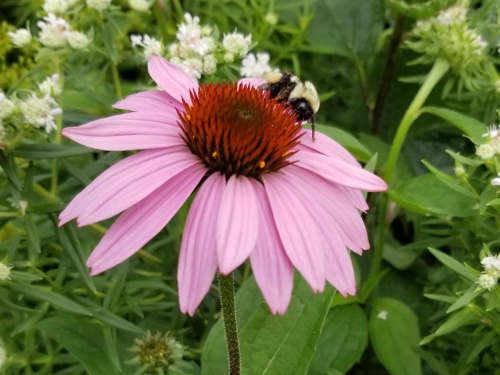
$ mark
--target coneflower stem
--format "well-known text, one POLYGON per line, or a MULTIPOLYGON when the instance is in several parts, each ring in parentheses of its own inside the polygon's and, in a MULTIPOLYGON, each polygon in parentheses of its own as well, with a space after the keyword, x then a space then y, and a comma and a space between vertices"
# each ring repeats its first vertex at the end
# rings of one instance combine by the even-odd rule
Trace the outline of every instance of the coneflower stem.
POLYGON ((218 274, 219 293, 220 295, 222 313, 226 339, 226 344, 228 352, 229 366, 229 375, 240 375, 241 371, 241 358, 236 317, 234 280, 233 273, 229 274, 231 275, 226 276, 218 274))
MULTIPOLYGON (((390 150, 384 176, 385 181, 391 186, 391 182, 395 168, 397 160, 411 126, 421 113, 421 108, 427 98, 434 88, 450 67, 449 63, 445 60, 441 59, 437 59, 428 75, 404 115, 399 125, 390 150)), ((380 203, 378 227, 375 241, 374 256, 371 266, 369 276, 372 279, 377 277, 380 269, 387 230, 390 223, 387 219, 388 205, 388 197, 384 196, 380 203)))

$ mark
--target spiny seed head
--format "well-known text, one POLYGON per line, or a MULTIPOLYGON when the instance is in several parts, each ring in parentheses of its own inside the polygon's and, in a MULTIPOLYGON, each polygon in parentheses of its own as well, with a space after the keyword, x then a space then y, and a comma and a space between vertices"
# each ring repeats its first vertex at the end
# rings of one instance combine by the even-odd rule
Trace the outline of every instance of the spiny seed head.
POLYGON ((269 99, 269 93, 247 85, 227 83, 201 85, 196 92, 191 91, 191 104, 183 103, 186 112, 179 114, 180 119, 179 124, 183 132, 182 137, 192 152, 199 157, 212 173, 219 171, 229 177, 233 175, 242 175, 259 179, 262 174, 276 171, 289 164, 288 159, 297 151, 293 151, 303 133, 295 115, 284 104, 269 99))

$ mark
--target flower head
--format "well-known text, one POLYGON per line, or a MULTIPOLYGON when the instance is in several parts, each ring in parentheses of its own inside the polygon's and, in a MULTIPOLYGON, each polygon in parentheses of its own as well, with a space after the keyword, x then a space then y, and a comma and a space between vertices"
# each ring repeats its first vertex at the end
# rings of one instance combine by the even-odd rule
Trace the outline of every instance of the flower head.
POLYGON ((226 52, 238 57, 242 57, 246 56, 249 50, 251 43, 251 35, 244 36, 243 34, 236 32, 224 35, 222 43, 224 48, 226 52))
POLYGON ((8 32, 8 34, 12 40, 12 44, 16 47, 20 48, 26 46, 30 44, 32 39, 32 36, 29 30, 22 28, 12 32, 8 32))
POLYGON ((269 64, 270 57, 268 53, 257 53, 257 57, 253 53, 249 53, 242 61, 242 66, 240 70, 241 76, 246 77, 264 77, 264 75, 273 71, 269 64))
POLYGON ((229 274, 249 258, 257 282, 272 312, 285 313, 291 297, 294 267, 298 269, 314 291, 322 291, 327 280, 344 295, 355 293, 355 277, 348 250, 360 254, 369 247, 366 229, 358 211, 369 209, 360 190, 383 191, 388 186, 378 177, 362 168, 348 152, 333 140, 317 132, 316 141, 312 141, 311 132, 303 129, 295 114, 282 104, 269 100, 269 95, 257 87, 265 81, 261 79, 246 79, 236 83, 199 85, 181 69, 157 56, 151 56, 148 66, 151 77, 165 91, 148 91, 132 95, 115 104, 115 108, 133 111, 62 130, 65 136, 89 147, 106 150, 143 150, 121 161, 100 175, 72 201, 60 215, 61 225, 76 217, 79 225, 86 225, 109 218, 123 212, 110 228, 87 261, 93 275, 103 272, 130 257, 161 230, 195 190, 199 187, 189 212, 181 244, 178 274, 180 309, 191 316, 209 290, 216 272, 229 274))
POLYGON ((45 0, 43 5, 42 7, 43 9, 46 13, 63 14, 68 10, 69 4, 67 0, 45 0))
POLYGON ((146 0, 129 0, 128 2, 131 9, 138 11, 144 12, 150 9, 151 3, 146 0))
POLYGON ((90 41, 86 34, 82 32, 76 31, 72 31, 68 33, 67 37, 67 41, 71 48, 75 49, 76 50, 81 50, 87 48, 90 42, 90 41))
POLYGON ((172 337, 168 332, 164 334, 159 333, 159 332, 153 335, 148 331, 143 337, 135 340, 135 345, 130 350, 134 352, 136 355, 132 362, 138 363, 146 368, 150 371, 154 371, 157 369, 167 370, 179 362, 182 358, 184 354, 184 347, 172 337))
POLYGON ((488 160, 494 157, 495 156, 495 152, 491 145, 488 143, 484 144, 480 144, 476 149, 476 153, 480 158, 484 160, 488 160))
POLYGON ((32 93, 28 98, 19 102, 19 108, 27 123, 37 128, 44 127, 46 132, 48 133, 52 130, 56 130, 57 128, 54 120, 56 115, 62 114, 62 110, 51 96, 47 95, 39 97, 32 93))
POLYGON ((90 8, 100 11, 102 11, 108 8, 111 2, 111 0, 86 0, 86 5, 90 8))
POLYGON ((5 95, 0 89, 0 120, 10 117, 12 113, 13 113, 15 108, 15 104, 5 96, 5 95))
POLYGON ((57 17, 54 14, 50 13, 42 19, 45 21, 38 21, 37 24, 40 29, 39 38, 40 41, 44 46, 56 48, 65 46, 67 41, 66 39, 68 35, 69 31, 69 25, 63 18, 57 17))
POLYGON ((0 281, 5 280, 10 280, 10 273, 12 268, 1 262, 0 263, 0 281))
POLYGON ((488 274, 482 273, 479 277, 477 282, 479 286, 485 289, 490 290, 496 285, 497 285, 497 279, 494 277, 488 274))
POLYGON ((50 96, 58 96, 60 95, 62 91, 61 87, 59 83, 59 75, 57 74, 52 74, 52 75, 39 84, 39 89, 42 94, 50 96))
POLYGON ((153 55, 161 55, 163 51, 163 47, 160 41, 145 34, 144 36, 138 35, 131 35, 130 39, 131 39, 132 46, 136 47, 139 46, 144 48, 144 57, 147 59, 153 55))

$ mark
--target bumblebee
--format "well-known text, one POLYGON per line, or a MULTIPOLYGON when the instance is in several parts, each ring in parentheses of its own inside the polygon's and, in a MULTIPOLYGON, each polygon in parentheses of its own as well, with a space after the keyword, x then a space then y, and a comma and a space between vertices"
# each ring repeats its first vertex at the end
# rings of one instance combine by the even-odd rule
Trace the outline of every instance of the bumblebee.
POLYGON ((315 139, 315 127, 314 116, 319 109, 320 103, 317 92, 314 86, 310 81, 302 82, 300 79, 289 72, 273 72, 268 74, 265 78, 267 82, 259 87, 270 92, 270 99, 280 102, 285 102, 287 106, 291 108, 296 115, 299 121, 311 121, 312 136, 313 142, 315 139))

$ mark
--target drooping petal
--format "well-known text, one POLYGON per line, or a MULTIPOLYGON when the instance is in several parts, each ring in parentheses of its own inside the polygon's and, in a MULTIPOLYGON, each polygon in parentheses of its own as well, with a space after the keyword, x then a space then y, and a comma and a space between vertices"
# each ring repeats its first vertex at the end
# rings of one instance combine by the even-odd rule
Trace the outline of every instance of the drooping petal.
POLYGON ((216 230, 217 217, 226 183, 225 176, 219 173, 211 174, 200 188, 192 204, 187 218, 181 245, 177 277, 180 308, 183 313, 187 313, 192 316, 204 297, 208 293, 217 269, 216 230))
POLYGON ((187 168, 183 170, 145 198, 125 211, 110 228, 88 259, 87 264, 92 270, 91 274, 96 275, 122 262, 131 256, 160 231, 171 219, 190 195, 206 172, 205 168, 199 164, 187 168))
POLYGON ((150 91, 141 92, 130 95, 119 101, 113 105, 114 108, 132 111, 145 111, 162 112, 176 117, 176 109, 182 112, 184 108, 180 102, 166 92, 158 90, 152 90, 150 91))
POLYGON ((165 149, 151 150, 142 151, 123 160, 107 170, 98 177, 74 199, 60 215, 61 225, 75 217, 79 217, 79 225, 85 225, 111 217, 136 203, 144 198, 180 171, 193 165, 199 163, 199 159, 189 152, 185 146, 178 146, 165 149))
POLYGON ((94 121, 81 126, 64 128, 62 134, 76 142, 92 148, 110 151, 121 151, 160 148, 184 144, 180 136, 181 131, 177 123, 177 114, 171 115, 162 113, 138 112, 133 112, 109 117, 94 121))
POLYGON ((257 88, 263 84, 267 82, 266 81, 264 78, 242 78, 244 79, 240 79, 238 82, 239 85, 248 85, 251 87, 257 88))
POLYGON ((218 218, 217 229, 217 250, 219 270, 222 274, 227 275, 246 260, 255 246, 258 234, 258 221, 257 198, 254 187, 248 178, 244 176, 238 176, 232 175, 228 181, 223 195, 218 218))
POLYGON ((339 189, 343 191, 350 203, 360 210, 364 212, 366 212, 369 208, 365 198, 360 190, 347 187, 341 185, 337 185, 339 189))
POLYGON ((338 185, 328 181, 314 173, 291 164, 286 169, 284 177, 290 185, 295 187, 308 202, 307 207, 311 208, 315 211, 326 211, 328 218, 325 222, 331 226, 330 231, 335 231, 340 236, 343 245, 348 247, 359 254, 364 250, 369 249, 369 244, 368 235, 363 221, 355 206, 351 204, 348 197, 338 185))
POLYGON ((360 166, 359 162, 343 147, 335 141, 329 137, 319 132, 315 132, 315 141, 312 140, 312 131, 308 129, 304 129, 306 134, 301 138, 301 142, 300 146, 307 149, 311 150, 311 149, 322 154, 336 158, 340 158, 345 161, 351 164, 356 166, 360 166))
POLYGON ((282 172, 276 172, 276 173, 263 175, 262 177, 269 200, 276 226, 286 253, 292 263, 303 276, 311 287, 314 292, 320 292, 324 290, 325 282, 325 260, 322 245, 313 219, 304 205, 302 199, 296 192, 293 187, 283 182, 282 172))
POLYGON ((387 184, 380 178, 374 174, 359 167, 355 166, 348 162, 321 154, 308 152, 302 149, 290 159, 296 161, 296 165, 313 172, 329 180, 341 185, 366 191, 383 191, 387 190, 387 184))
POLYGON ((153 80, 167 93, 179 102, 183 99, 189 104, 191 103, 189 92, 191 90, 197 90, 198 86, 197 82, 179 67, 169 62, 157 55, 152 55, 148 61, 148 71, 153 80))
POLYGON ((285 314, 291 298, 293 287, 293 266, 285 252, 283 245, 279 236, 269 202, 263 186, 255 180, 251 180, 254 186, 258 196, 259 226, 259 234, 256 246, 250 255, 250 259, 254 276, 257 283, 272 313, 285 314))
POLYGON ((323 248, 325 259, 325 277, 343 295, 355 293, 355 278, 353 268, 345 242, 350 240, 342 230, 346 230, 348 235, 361 231, 360 236, 365 236, 366 240, 354 238, 354 242, 366 243, 366 248, 369 246, 365 228, 359 214, 354 207, 350 207, 351 212, 345 211, 346 207, 336 207, 331 204, 334 200, 342 200, 341 196, 328 197, 321 188, 327 187, 327 182, 322 182, 320 177, 308 172, 293 166, 288 166, 283 174, 283 182, 290 186, 294 186, 300 196, 313 221, 323 248), (353 219, 359 219, 359 222, 352 222, 353 219))

